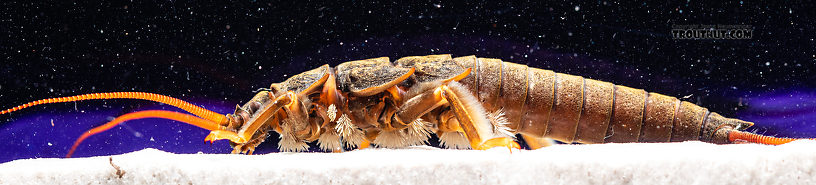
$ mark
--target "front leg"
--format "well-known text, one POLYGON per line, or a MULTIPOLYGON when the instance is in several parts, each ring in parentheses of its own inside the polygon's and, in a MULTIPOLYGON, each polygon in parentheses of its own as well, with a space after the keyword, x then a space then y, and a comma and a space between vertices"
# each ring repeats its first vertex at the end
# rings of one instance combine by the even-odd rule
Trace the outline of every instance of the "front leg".
POLYGON ((235 154, 243 154, 252 155, 256 147, 262 143, 265 139, 267 137, 268 133, 264 131, 265 132, 258 133, 261 135, 258 137, 256 137, 248 142, 239 144, 240 143, 231 143, 232 147, 234 148, 232 152, 230 153, 235 154))
POLYGON ((408 100, 399 109, 392 119, 391 126, 395 128, 405 128, 409 123, 436 108, 443 105, 449 105, 453 111, 459 125, 464 132, 472 148, 482 150, 497 147, 519 148, 519 145, 510 138, 495 132, 494 125, 487 119, 485 110, 475 97, 460 84, 454 81, 445 84, 441 84, 437 87, 426 91, 408 100))

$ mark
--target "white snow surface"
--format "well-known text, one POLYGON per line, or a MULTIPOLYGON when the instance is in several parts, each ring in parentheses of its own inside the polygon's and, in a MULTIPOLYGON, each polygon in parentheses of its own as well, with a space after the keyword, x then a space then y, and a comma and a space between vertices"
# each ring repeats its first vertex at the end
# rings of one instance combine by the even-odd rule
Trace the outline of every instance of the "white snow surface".
POLYGON ((531 151, 496 148, 485 151, 440 149, 429 147, 415 147, 404 149, 366 149, 340 153, 276 153, 259 155, 203 154, 174 154, 152 149, 148 149, 120 155, 65 159, 47 158, 18 160, 0 164, 0 184, 443 184, 447 185, 460 184, 812 184, 816 183, 816 141, 797 141, 785 145, 775 146, 751 144, 717 145, 699 142, 572 145, 559 145, 531 151), (120 177, 116 174, 116 170, 109 162, 109 157, 125 173, 120 177))

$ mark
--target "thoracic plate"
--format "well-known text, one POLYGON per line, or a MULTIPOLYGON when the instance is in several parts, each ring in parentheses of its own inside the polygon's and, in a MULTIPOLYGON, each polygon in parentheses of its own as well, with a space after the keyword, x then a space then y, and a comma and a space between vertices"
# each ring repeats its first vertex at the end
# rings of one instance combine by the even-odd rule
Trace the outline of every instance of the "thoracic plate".
POLYGON ((282 92, 291 91, 295 93, 300 93, 305 90, 312 86, 327 74, 329 69, 329 65, 324 65, 320 67, 291 77, 284 82, 280 83, 282 92))
POLYGON ((363 92, 366 94, 375 94, 389 87, 384 87, 384 86, 409 72, 411 68, 404 68, 395 66, 391 64, 388 57, 379 57, 370 59, 346 62, 341 64, 336 67, 337 79, 338 86, 341 90, 357 94, 363 92))
POLYGON ((407 68, 415 67, 415 73, 411 78, 417 83, 427 82, 431 81, 447 79, 456 75, 460 74, 466 70, 454 62, 449 54, 445 54, 441 55, 413 56, 400 58, 395 62, 397 66, 407 68))

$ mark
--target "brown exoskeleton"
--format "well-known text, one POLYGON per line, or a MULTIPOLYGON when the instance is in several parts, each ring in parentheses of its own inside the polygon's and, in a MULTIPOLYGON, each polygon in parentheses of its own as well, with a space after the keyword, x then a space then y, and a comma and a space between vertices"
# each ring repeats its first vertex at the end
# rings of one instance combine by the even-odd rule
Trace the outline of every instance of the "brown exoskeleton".
POLYGON ((208 141, 228 139, 234 147, 233 153, 251 153, 274 129, 280 136, 279 148, 283 151, 303 151, 308 149, 307 142, 317 141, 321 150, 338 151, 344 148, 364 148, 372 144, 382 147, 396 148, 424 144, 433 132, 438 135, 442 145, 451 148, 485 149, 495 147, 519 148, 513 137, 518 132, 534 149, 543 146, 545 137, 569 143, 648 142, 669 142, 693 140, 716 143, 744 143, 783 144, 796 139, 769 137, 741 131, 754 123, 724 117, 696 105, 667 96, 613 84, 492 59, 469 56, 453 58, 449 55, 406 56, 392 63, 385 57, 347 62, 333 68, 327 65, 299 74, 258 93, 244 105, 237 107, 233 114, 221 115, 174 98, 156 94, 128 92, 100 93, 39 100, 0 112, 2 114, 39 104, 96 99, 125 98, 152 100, 179 107, 195 115, 164 111, 143 111, 126 114, 81 136, 70 151, 69 156, 80 142, 89 136, 101 132, 127 120, 154 117, 178 120, 213 131, 204 139, 208 141))
POLYGON ((248 103, 236 110, 231 119, 229 126, 234 132, 213 132, 207 140, 229 139, 236 145, 236 152, 250 152, 260 142, 247 142, 231 139, 233 133, 248 141, 262 141, 268 130, 274 129, 282 136, 279 145, 282 151, 304 151, 309 146, 305 143, 317 140, 323 150, 340 150, 344 145, 348 147, 365 147, 370 143, 384 147, 400 147, 423 144, 433 131, 439 134, 444 144, 456 147, 491 148, 497 146, 518 147, 504 127, 505 122, 488 121, 484 110, 470 92, 458 82, 471 74, 472 69, 462 67, 449 58, 445 61, 427 60, 400 60, 394 65, 386 57, 378 58, 343 63, 333 69, 327 65, 292 77, 281 83, 273 84, 269 91, 261 91, 248 103))

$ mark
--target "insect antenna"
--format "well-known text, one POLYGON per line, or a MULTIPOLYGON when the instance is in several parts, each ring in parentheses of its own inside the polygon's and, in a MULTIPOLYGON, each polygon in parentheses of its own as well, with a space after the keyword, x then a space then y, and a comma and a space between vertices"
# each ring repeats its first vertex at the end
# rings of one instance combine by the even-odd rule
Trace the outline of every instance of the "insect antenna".
MULTIPOLYGON (((65 158, 70 158, 80 143, 87 138, 93 135, 103 132, 112 128, 123 122, 131 120, 147 118, 160 118, 173 120, 185 123, 209 130, 213 131, 216 130, 224 130, 227 128, 220 125, 215 122, 197 117, 188 114, 170 111, 158 110, 144 110, 146 111, 141 111, 124 114, 105 124, 91 129, 82 134, 74 143, 65 158)), ((234 137, 238 137, 236 134, 234 137)))
POLYGON ((139 99, 163 103, 180 108, 195 115, 210 121, 212 121, 222 125, 226 125, 228 120, 225 115, 214 112, 179 99, 163 95, 151 93, 139 92, 110 92, 108 93, 97 93, 77 95, 73 96, 44 99, 34 101, 1 111, 0 110, 0 115, 12 112, 37 105, 54 103, 71 102, 96 99, 139 99))

